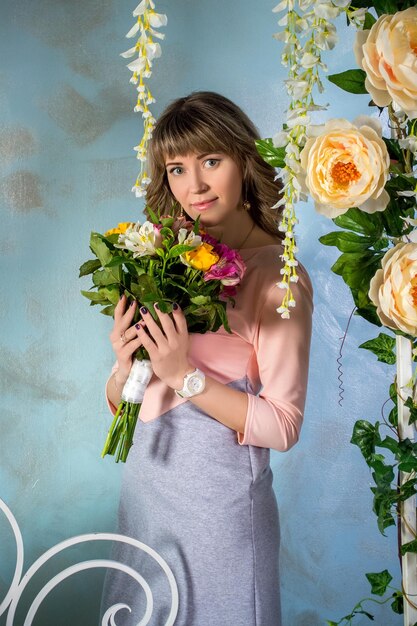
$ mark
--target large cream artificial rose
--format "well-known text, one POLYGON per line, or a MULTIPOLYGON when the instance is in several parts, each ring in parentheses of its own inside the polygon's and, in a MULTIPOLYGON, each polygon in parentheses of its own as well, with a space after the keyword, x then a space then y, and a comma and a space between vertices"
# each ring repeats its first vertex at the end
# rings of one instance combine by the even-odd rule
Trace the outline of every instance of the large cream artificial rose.
MULTIPOLYGON (((315 203, 316 211, 333 219, 342 214, 352 207, 357 207, 368 213, 384 210, 389 202, 389 196, 384 187, 387 182, 390 160, 382 135, 381 126, 375 118, 360 116, 356 125, 344 119, 333 119, 326 122, 316 137, 309 137, 300 155, 301 171, 298 177, 302 190, 311 195, 315 203)), ((314 131, 310 128, 309 133, 314 131)))
POLYGON ((412 7, 391 15, 382 15, 375 23, 370 30, 357 30, 354 47, 354 51, 357 63, 366 72, 365 87, 372 97, 374 102, 379 106, 386 106, 393 101, 412 119, 417 118, 417 7, 412 7))
POLYGON ((399 243, 385 254, 382 260, 382 269, 378 269, 370 283, 369 296, 377 308, 377 313, 382 323, 389 328, 400 330, 413 336, 417 336, 417 243, 399 243))

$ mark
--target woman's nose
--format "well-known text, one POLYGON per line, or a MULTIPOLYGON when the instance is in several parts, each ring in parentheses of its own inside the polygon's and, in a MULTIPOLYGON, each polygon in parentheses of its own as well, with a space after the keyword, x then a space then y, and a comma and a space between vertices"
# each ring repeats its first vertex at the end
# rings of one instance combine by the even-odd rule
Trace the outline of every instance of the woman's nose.
POLYGON ((192 171, 191 175, 190 186, 192 193, 200 193, 205 191, 208 189, 208 185, 205 179, 204 174, 201 170, 197 169, 192 171))

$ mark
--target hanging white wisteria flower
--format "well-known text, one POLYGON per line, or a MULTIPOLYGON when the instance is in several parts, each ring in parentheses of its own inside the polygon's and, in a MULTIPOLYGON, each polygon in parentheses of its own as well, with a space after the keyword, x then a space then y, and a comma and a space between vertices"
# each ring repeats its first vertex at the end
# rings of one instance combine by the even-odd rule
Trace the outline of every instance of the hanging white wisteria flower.
POLYGON ((288 93, 291 99, 283 129, 273 137, 273 145, 277 148, 285 148, 284 166, 280 168, 279 176, 283 183, 283 196, 272 208, 284 207, 281 221, 278 227, 280 231, 285 233, 284 251, 281 257, 285 265, 280 271, 282 276, 277 286, 286 291, 281 304, 276 310, 284 318, 290 318, 290 308, 296 305, 289 283, 298 281, 295 254, 298 250, 295 244, 294 227, 298 220, 295 213, 295 206, 298 201, 308 199, 301 188, 298 178, 300 171, 300 152, 306 142, 306 129, 311 123, 310 112, 327 109, 327 105, 315 104, 312 94, 315 85, 321 94, 324 90, 320 77, 320 71, 328 71, 322 60, 322 51, 333 49, 337 41, 336 27, 329 21, 337 18, 341 12, 349 12, 350 0, 297 0, 282 0, 272 11, 277 12, 285 11, 284 15, 277 23, 285 29, 273 35, 278 40, 285 43, 281 57, 282 64, 288 68, 288 78, 285 82, 288 93), (301 44, 301 35, 306 41, 301 44))
POLYGON ((130 82, 136 85, 138 95, 134 111, 142 113, 144 132, 140 143, 134 148, 141 163, 140 170, 132 190, 138 198, 144 196, 150 180, 146 170, 146 159, 148 143, 151 137, 156 120, 149 109, 149 105, 156 102, 144 80, 150 77, 152 73, 153 60, 161 56, 162 51, 159 42, 154 42, 154 38, 164 39, 165 35, 154 29, 167 25, 167 15, 155 13, 155 3, 151 0, 143 0, 132 13, 138 19, 125 37, 129 38, 139 35, 136 45, 120 55, 125 58, 131 58, 137 54, 137 58, 126 66, 133 72, 130 82))

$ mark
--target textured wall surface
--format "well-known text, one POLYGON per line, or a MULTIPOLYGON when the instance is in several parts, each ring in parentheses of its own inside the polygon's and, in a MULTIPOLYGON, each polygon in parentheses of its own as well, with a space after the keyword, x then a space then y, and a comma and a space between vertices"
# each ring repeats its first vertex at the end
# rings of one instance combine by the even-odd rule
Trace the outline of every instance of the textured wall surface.
MULTIPOLYGON (((112 321, 87 306, 79 291, 87 285, 78 279, 78 267, 87 257, 90 230, 104 231, 121 219, 139 219, 142 204, 129 192, 138 171, 132 148, 141 136, 141 118, 132 112, 136 96, 120 53, 130 46, 123 36, 131 28, 134 3, 103 0, 18 0, 3 3, 0 24, 0 165, 1 355, 0 366, 1 424, 0 494, 15 514, 25 541, 25 571, 44 551, 64 539, 82 533, 114 530, 121 468, 99 457, 109 418, 102 391, 113 357, 107 338, 112 321)), ((343 281, 329 271, 338 253, 321 245, 317 238, 333 229, 333 224, 316 213, 310 204, 302 204, 298 210, 299 257, 310 273, 316 293, 310 379, 304 427, 299 445, 286 454, 271 454, 282 525, 282 578, 284 626, 317 626, 347 613, 369 590, 363 573, 388 568, 398 577, 393 531, 385 539, 379 534, 371 509, 370 477, 357 448, 348 443, 356 418, 378 419, 393 371, 357 345, 379 332, 354 316, 344 346, 344 402, 338 406, 337 355, 353 304, 343 281)), ((157 10, 169 16, 162 58, 157 60, 151 84, 156 99, 155 115, 172 99, 196 89, 216 90, 240 103, 266 137, 280 129, 287 101, 283 84, 286 69, 280 65, 280 45, 271 37, 277 26, 272 2, 163 0, 157 3, 157 10)), ((86 572, 73 577, 54 590, 41 608, 36 626, 94 625, 97 620, 102 572, 86 572)), ((51 560, 23 594, 16 623, 20 625, 38 589, 57 572, 78 561, 107 555, 106 545, 84 545, 51 560)), ((352 118, 367 111, 367 96, 347 96, 329 83, 321 102, 331 102, 329 116, 352 118)), ((9 524, 0 516, 0 602, 8 590, 15 567, 15 548, 9 524)), ((330 74, 355 66, 352 53, 353 31, 346 30, 342 19, 338 50, 328 58, 330 74)), ((400 624, 402 619, 376 607, 376 622, 385 626, 400 624)), ((357 619, 358 626, 369 621, 357 619)))

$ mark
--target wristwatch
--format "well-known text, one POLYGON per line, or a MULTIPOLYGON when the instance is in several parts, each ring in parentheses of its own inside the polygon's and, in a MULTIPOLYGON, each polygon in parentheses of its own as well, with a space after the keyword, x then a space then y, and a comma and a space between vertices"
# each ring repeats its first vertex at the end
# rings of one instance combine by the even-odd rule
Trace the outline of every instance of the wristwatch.
POLYGON ((189 398, 194 396, 200 393, 204 390, 205 386, 205 374, 200 370, 197 367, 194 371, 185 375, 182 390, 175 390, 176 395, 182 398, 189 398))

